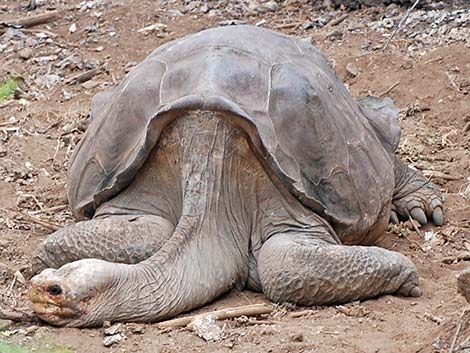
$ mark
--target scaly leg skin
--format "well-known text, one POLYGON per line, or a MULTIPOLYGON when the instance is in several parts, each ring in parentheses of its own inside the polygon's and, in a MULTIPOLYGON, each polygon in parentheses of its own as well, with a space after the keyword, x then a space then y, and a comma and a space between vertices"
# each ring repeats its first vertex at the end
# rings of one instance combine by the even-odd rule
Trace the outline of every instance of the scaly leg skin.
POLYGON ((319 238, 317 234, 294 233, 280 233, 272 237, 262 246, 258 260, 259 274, 263 291, 268 298, 275 302, 289 302, 307 306, 314 305, 325 305, 341 303, 374 297, 383 294, 394 293, 406 296, 417 297, 421 295, 421 291, 418 285, 418 277, 416 269, 411 261, 399 253, 376 247, 352 246, 333 245, 319 238))
POLYGON ((114 216, 106 218, 99 218, 67 226, 49 236, 33 255, 32 262, 32 273, 35 274, 47 268, 58 268, 70 262, 82 259, 93 258, 119 263, 134 264, 143 261, 151 256, 161 247, 174 231, 174 226, 167 220, 158 216, 141 215, 143 216, 114 216))
POLYGON ((396 183, 392 204, 391 217, 390 215, 391 222, 396 224, 399 222, 399 218, 407 220, 410 216, 418 221, 422 225, 426 225, 431 218, 435 225, 439 226, 443 225, 444 220, 443 211, 443 197, 436 185, 431 182, 419 172, 410 168, 405 165, 397 158, 395 158, 395 177, 396 183))

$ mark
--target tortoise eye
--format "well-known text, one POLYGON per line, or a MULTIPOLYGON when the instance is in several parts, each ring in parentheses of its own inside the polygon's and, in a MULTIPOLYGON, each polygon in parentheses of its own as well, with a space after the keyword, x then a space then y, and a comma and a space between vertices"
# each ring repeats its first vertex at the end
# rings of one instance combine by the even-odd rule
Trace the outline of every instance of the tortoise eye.
POLYGON ((54 295, 58 295, 62 293, 62 290, 60 286, 56 284, 49 286, 47 290, 49 294, 54 295))

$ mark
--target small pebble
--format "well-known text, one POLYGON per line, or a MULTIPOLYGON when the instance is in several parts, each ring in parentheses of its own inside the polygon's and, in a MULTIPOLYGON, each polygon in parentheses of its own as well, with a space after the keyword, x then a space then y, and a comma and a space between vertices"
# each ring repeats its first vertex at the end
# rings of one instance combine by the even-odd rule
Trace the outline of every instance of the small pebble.
POLYGON ((118 324, 113 325, 109 327, 104 328, 104 335, 108 336, 112 336, 118 334, 122 332, 122 324, 118 323, 118 324))
POLYGON ((14 323, 10 320, 0 320, 0 332, 5 330, 9 328, 14 323))
POLYGON ((302 333, 294 333, 289 336, 290 341, 295 342, 302 342, 304 339, 304 337, 302 333))
POLYGON ((38 326, 34 325, 32 326, 31 326, 25 329, 25 334, 27 335, 31 335, 35 333, 39 328, 38 326))
POLYGON ((113 345, 118 343, 124 339, 124 336, 121 334, 120 333, 110 336, 106 336, 103 340, 103 344, 105 347, 109 347, 113 345))
POLYGON ((87 81, 81 84, 82 87, 88 90, 95 88, 100 85, 100 82, 91 80, 89 81, 87 81))
POLYGON ((33 53, 33 50, 31 48, 27 47, 22 49, 21 49, 18 54, 21 59, 26 60, 30 59, 33 53))
POLYGON ((353 62, 351 62, 346 65, 346 71, 349 76, 353 78, 357 76, 359 72, 359 70, 355 63, 353 62))

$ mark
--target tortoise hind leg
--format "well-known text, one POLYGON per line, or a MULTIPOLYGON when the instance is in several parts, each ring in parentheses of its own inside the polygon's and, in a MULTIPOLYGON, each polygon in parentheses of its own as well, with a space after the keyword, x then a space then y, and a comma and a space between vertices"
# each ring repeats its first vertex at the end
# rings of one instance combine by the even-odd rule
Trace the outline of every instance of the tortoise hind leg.
MULTIPOLYGON (((411 261, 399 253, 376 247, 334 245, 326 241, 314 233, 294 233, 290 232, 275 235, 266 241, 261 248, 258 260, 258 269, 262 289, 269 299, 276 302, 290 302, 302 305, 323 305, 346 302, 374 297, 382 294, 395 293, 407 296, 421 296, 421 291, 418 286, 418 276, 415 268, 411 261)), ((318 228, 315 233, 322 232, 318 228)))
POLYGON ((130 264, 138 263, 152 256, 165 242, 172 234, 174 227, 169 221, 162 217, 151 215, 133 215, 129 216, 113 216, 106 218, 98 218, 67 226, 49 236, 33 255, 32 262, 32 274, 38 273, 46 268, 58 268, 67 263, 81 259, 94 258, 115 262, 130 264))
POLYGON ((417 220, 420 224, 425 225, 431 218, 435 225, 441 226, 444 220, 442 207, 443 199, 442 195, 435 184, 431 182, 419 172, 410 168, 405 165, 397 158, 395 158, 394 168, 395 172, 395 189, 392 202, 391 221, 394 223, 398 223, 399 218, 406 219, 410 217, 417 220))

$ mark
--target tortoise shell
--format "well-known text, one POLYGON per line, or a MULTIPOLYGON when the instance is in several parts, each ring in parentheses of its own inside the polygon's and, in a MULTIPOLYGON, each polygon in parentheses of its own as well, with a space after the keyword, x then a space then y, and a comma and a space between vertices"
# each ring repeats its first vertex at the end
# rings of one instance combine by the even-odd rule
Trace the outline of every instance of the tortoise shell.
POLYGON ((393 194, 394 183, 393 154, 399 141, 398 111, 390 100, 371 97, 358 101, 353 98, 320 52, 304 41, 264 29, 250 26, 230 26, 210 29, 168 43, 156 49, 141 63, 134 68, 120 84, 109 91, 97 94, 93 100, 90 125, 73 154, 69 170, 68 199, 75 216, 80 219, 92 217, 97 207, 117 194, 129 185, 157 141, 163 128, 174 118, 188 110, 227 111, 226 118, 239 117, 250 138, 254 152, 258 154, 268 173, 307 207, 324 217, 337 227, 355 227, 371 225, 386 214, 393 194))

